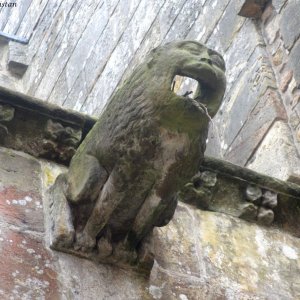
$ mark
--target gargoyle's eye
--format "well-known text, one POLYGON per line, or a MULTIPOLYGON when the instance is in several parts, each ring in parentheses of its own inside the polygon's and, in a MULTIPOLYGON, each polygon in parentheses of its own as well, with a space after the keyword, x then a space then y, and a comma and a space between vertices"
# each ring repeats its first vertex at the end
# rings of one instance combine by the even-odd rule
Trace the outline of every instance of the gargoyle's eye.
POLYGON ((219 55, 215 54, 212 54, 211 57, 211 59, 213 63, 214 64, 224 71, 226 70, 225 65, 225 61, 224 63, 223 57, 222 59, 219 55))

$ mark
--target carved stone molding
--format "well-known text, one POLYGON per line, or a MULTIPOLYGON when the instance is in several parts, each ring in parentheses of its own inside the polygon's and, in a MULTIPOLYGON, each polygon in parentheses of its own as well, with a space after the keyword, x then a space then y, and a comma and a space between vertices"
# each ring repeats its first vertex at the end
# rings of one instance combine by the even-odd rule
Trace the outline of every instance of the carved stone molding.
POLYGON ((3 146, 28 153, 36 157, 44 157, 67 165, 74 154, 80 142, 96 122, 93 118, 71 111, 65 110, 61 108, 3 88, 0 88, 0 145, 3 146))
POLYGON ((209 172, 216 175, 215 185, 208 187, 201 180, 201 175, 197 177, 201 181, 192 179, 192 182, 186 185, 184 189, 188 188, 188 191, 183 190, 181 195, 182 201, 195 205, 199 208, 217 212, 222 212, 251 222, 255 222, 264 226, 274 226, 300 237, 299 223, 300 217, 300 185, 290 182, 285 182, 275 178, 258 173, 252 170, 235 165, 225 161, 209 157, 205 157, 200 170, 200 174, 205 174, 209 172), (200 191, 205 190, 204 196, 200 191))

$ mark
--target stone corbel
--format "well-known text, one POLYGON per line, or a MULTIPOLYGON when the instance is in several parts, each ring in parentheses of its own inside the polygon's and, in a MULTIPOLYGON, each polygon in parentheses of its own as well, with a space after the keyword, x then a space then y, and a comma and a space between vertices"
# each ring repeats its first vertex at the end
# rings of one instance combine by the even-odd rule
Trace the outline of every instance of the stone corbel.
POLYGON ((26 71, 29 65, 29 59, 27 53, 27 45, 24 45, 17 42, 11 41, 9 42, 8 63, 7 61, 8 70, 14 74, 18 76, 22 77, 26 71))
POLYGON ((246 0, 242 6, 238 14, 239 15, 247 18, 258 19, 260 18, 262 14, 266 4, 269 1, 267 0, 246 0))

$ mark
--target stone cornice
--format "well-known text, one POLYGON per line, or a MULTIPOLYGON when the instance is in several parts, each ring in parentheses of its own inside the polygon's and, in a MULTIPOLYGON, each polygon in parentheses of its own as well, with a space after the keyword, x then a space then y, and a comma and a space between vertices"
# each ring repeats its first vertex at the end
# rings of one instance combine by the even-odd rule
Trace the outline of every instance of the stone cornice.
POLYGON ((96 120, 88 116, 70 110, 66 110, 54 105, 36 99, 1 87, 0 90, 0 145, 25 152, 37 157, 42 157, 62 163, 67 164, 81 141, 93 126, 96 120))

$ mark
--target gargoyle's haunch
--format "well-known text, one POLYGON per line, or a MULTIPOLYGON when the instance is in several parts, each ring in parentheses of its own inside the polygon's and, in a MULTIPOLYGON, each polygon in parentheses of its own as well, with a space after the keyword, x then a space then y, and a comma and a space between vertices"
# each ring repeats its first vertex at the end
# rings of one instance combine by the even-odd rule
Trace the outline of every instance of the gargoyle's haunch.
POLYGON ((153 50, 144 63, 140 65, 123 85, 113 96, 98 121, 78 149, 70 164, 69 172, 60 176, 52 190, 53 203, 52 212, 53 225, 52 244, 54 248, 74 249, 80 253, 93 252, 100 256, 117 256, 120 249, 134 252, 154 227, 166 225, 172 217, 177 204, 176 193, 198 170, 205 148, 209 119, 205 109, 213 117, 221 103, 225 89, 224 61, 219 54, 194 41, 181 41, 166 44, 153 50), (194 99, 177 95, 171 91, 171 84, 175 75, 190 77, 198 81, 198 88, 194 99))

